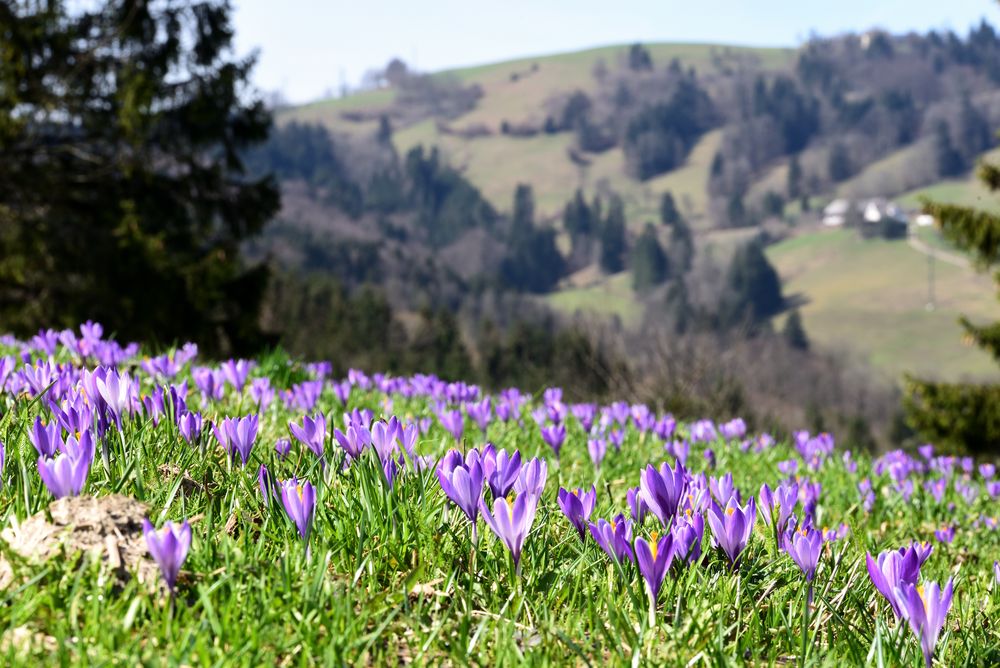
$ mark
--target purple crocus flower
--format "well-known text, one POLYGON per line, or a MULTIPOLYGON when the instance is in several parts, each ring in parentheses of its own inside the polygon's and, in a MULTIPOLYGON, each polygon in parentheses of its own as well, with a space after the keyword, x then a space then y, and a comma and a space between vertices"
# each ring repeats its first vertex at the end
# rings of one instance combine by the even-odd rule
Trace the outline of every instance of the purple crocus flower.
POLYGON ((132 383, 128 373, 120 374, 115 369, 108 369, 103 377, 97 376, 95 380, 97 389, 120 430, 123 414, 131 412, 131 397, 132 383))
POLYGON ((318 457, 322 457, 324 453, 324 448, 327 435, 326 422, 325 417, 321 412, 314 417, 304 416, 302 426, 293 421, 289 421, 288 427, 292 436, 301 443, 306 446, 318 457))
POLYGON ((654 531, 648 541, 641 537, 636 538, 634 544, 635 559, 641 574, 646 583, 652 606, 655 606, 656 601, 667 571, 674 557, 673 542, 673 533, 668 533, 661 537, 654 531))
POLYGON ((84 458, 88 460, 93 460, 95 448, 93 437, 90 429, 86 429, 78 435, 69 436, 61 445, 61 450, 72 459, 79 459, 84 458))
POLYGON ((284 459, 290 453, 291 447, 291 441, 287 438, 281 438, 276 441, 275 446, 275 450, 280 459, 284 459))
POLYGON ((687 475, 683 466, 679 462, 673 470, 664 461, 659 470, 650 465, 642 472, 640 479, 640 492, 643 500, 652 512, 661 522, 664 527, 668 529, 675 515, 687 485, 687 475))
POLYGON ((924 488, 934 499, 936 503, 940 503, 942 500, 947 490, 948 482, 945 478, 936 478, 938 479, 927 480, 924 484, 924 488))
POLYGON ((592 485, 591 490, 587 491, 581 488, 569 491, 561 487, 558 492, 558 504, 567 518, 576 529, 582 542, 585 538, 588 523, 596 502, 596 488, 592 485))
POLYGON ((952 543, 954 539, 956 531, 956 527, 954 525, 950 526, 944 526, 934 532, 935 538, 940 542, 946 544, 952 543))
POLYGON ((57 499, 69 496, 78 496, 85 485, 92 461, 92 459, 84 457, 74 458, 64 453, 60 453, 53 459, 38 457, 38 468, 40 476, 51 494, 57 499))
POLYGON ((613 446, 615 447, 616 452, 620 451, 625 439, 625 432, 621 429, 613 429, 608 434, 608 438, 613 446))
POLYGON ((271 498, 277 498, 278 494, 276 483, 265 465, 261 464, 258 474, 258 483, 265 506, 269 506, 271 498))
POLYGON ((927 668, 931 668, 935 649, 939 635, 951 606, 953 591, 953 583, 950 578, 942 591, 936 582, 928 582, 921 586, 905 582, 895 588, 894 593, 902 617, 908 621, 912 631, 919 640, 927 668))
POLYGON ((45 457, 50 458, 55 456, 56 452, 60 450, 62 443, 62 439, 59 425, 54 423, 46 425, 40 417, 36 417, 33 428, 29 432, 29 439, 36 449, 41 457, 45 457))
POLYGON ((595 468, 599 468, 607 452, 607 442, 604 438, 599 437, 588 439, 588 452, 595 468))
POLYGON ((703 455, 706 461, 706 464, 709 469, 714 470, 716 467, 716 454, 714 450, 710 448, 704 449, 703 455))
POLYGON ((460 442, 464 431, 464 422, 462 414, 459 410, 445 410, 438 413, 438 418, 442 426, 452 435, 456 442, 460 442))
POLYGON ((345 433, 338 429, 334 429, 334 438, 347 454, 351 460, 359 458, 364 449, 371 444, 371 436, 368 428, 358 423, 353 422, 346 427, 345 433))
POLYGON ((803 527, 784 536, 782 546, 785 551, 805 574, 807 582, 812 582, 824 542, 822 533, 814 529, 803 527))
POLYGON ((521 468, 521 454, 516 449, 512 455, 508 455, 505 449, 497 451, 491 446, 484 452, 483 459, 484 473, 493 499, 505 497, 514 486, 520 474, 521 468))
POLYGON ((983 478, 988 480, 994 477, 996 470, 996 465, 989 463, 985 463, 979 465, 978 469, 980 474, 983 478))
POLYGON ((486 397, 481 402, 469 402, 464 406, 468 415, 477 425, 485 436, 492 418, 492 403, 490 398, 486 397))
POLYGON ((759 507, 766 525, 772 527, 776 540, 783 534, 798 500, 798 484, 780 484, 773 492, 767 484, 762 485, 758 497, 760 501, 759 507))
POLYGON ((230 359, 223 363, 220 369, 226 381, 230 383, 235 388, 237 392, 242 392, 250 372, 253 367, 253 363, 246 360, 234 360, 230 359))
POLYGON ((527 494, 536 498, 540 497, 543 491, 547 478, 547 465, 544 459, 534 458, 522 465, 520 472, 514 486, 514 490, 518 495, 527 494))
POLYGON ((695 422, 690 428, 690 440, 695 443, 700 442, 710 442, 717 439, 717 433, 715 425, 712 421, 707 419, 695 422))
POLYGON ((650 511, 649 507, 646 503, 642 496, 640 487, 636 487, 627 489, 626 498, 630 509, 632 520, 638 525, 642 525, 646 516, 650 511))
POLYGON ((484 483, 484 474, 479 452, 472 449, 464 459, 459 451, 452 449, 444 456, 438 465, 436 472, 441 487, 450 500, 460 508, 472 524, 473 542, 476 542, 476 527, 484 483))
POLYGON ((726 505, 730 499, 735 498, 738 502, 740 499, 740 495, 734 484, 731 472, 717 478, 709 478, 709 489, 720 505, 726 505))
POLYGON ((502 497, 495 500, 492 511, 487 506, 481 497, 478 504, 485 520, 497 537, 501 539, 511 553, 517 574, 520 574, 521 564, 520 560, 524 542, 531 528, 537 510, 538 496, 530 493, 518 494, 513 503, 502 497))
POLYGON ((704 518, 699 514, 692 515, 690 511, 686 511, 686 513, 681 515, 671 529, 671 533, 673 537, 673 556, 689 563, 694 563, 701 557, 704 532, 704 518))
POLYGON ((922 562, 920 555, 913 546, 906 548, 881 553, 874 559, 870 553, 866 553, 866 563, 869 576, 875 588, 889 603, 897 617, 901 617, 902 613, 895 595, 895 589, 903 583, 914 584, 918 581, 922 562))
POLYGON ((1000 562, 995 561, 993 567, 994 578, 997 583, 1000 584, 1000 562))
POLYGON ((185 442, 190 443, 195 443, 200 439, 203 423, 202 416, 198 413, 184 412, 178 419, 177 424, 178 430, 185 442))
POLYGON ((173 592, 180 569, 187 557, 191 542, 191 529, 186 519, 179 526, 168 520, 160 532, 156 530, 149 520, 144 518, 143 523, 143 529, 148 550, 158 565, 164 580, 169 590, 173 592))
POLYGON ((225 418, 219 426, 213 428, 216 439, 232 457, 239 453, 243 465, 245 467, 257 435, 258 427, 258 415, 253 415, 237 418, 225 418))
POLYGON ((730 498, 724 509, 713 502, 710 506, 708 512, 708 522, 716 542, 730 560, 732 567, 736 567, 740 555, 747 545, 756 520, 756 505, 752 496, 746 506, 742 506, 735 498, 730 498))
POLYGON ((558 424, 556 425, 549 425, 541 427, 541 436, 552 449, 557 459, 559 458, 561 447, 565 441, 567 432, 565 424, 558 424))
POLYGON ((416 451, 416 446, 418 438, 420 434, 419 427, 413 423, 401 424, 397 430, 399 440, 404 450, 411 461, 415 461, 418 457, 416 451))
POLYGON ((333 389, 335 395, 342 405, 346 406, 349 400, 351 391, 353 387, 349 381, 342 381, 338 383, 333 383, 333 389))
POLYGON ((734 440, 742 438, 747 433, 747 426, 745 422, 742 418, 736 418, 719 426, 719 431, 725 440, 734 440))
POLYGON ((314 516, 316 501, 315 487, 307 480, 299 481, 296 477, 280 482, 280 489, 281 499, 285 510, 290 519, 294 522, 301 538, 307 541, 310 531, 314 516))
POLYGON ((591 534, 597 543, 614 562, 623 563, 626 559, 633 560, 632 536, 632 523, 620 513, 609 522, 603 519, 598 519, 596 523, 590 522, 588 526, 591 534))

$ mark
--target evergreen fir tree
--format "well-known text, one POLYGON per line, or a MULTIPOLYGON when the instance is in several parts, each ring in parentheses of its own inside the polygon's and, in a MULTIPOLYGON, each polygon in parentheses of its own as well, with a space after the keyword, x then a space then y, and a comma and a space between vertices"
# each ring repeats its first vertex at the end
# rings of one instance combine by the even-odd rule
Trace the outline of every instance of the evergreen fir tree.
POLYGON ((662 195, 660 206, 660 215, 661 223, 666 226, 673 226, 682 220, 680 213, 677 208, 672 192, 668 191, 662 195))
POLYGON ((678 277, 670 282, 664 301, 664 311, 672 329, 677 334, 683 334, 691 328, 691 324, 694 314, 694 310, 690 302, 687 288, 683 277, 678 277))
MULTIPOLYGON (((1000 443, 1000 384, 945 383, 906 376, 904 404, 909 422, 924 438, 973 453, 995 453, 1000 443)), ((959 205, 926 203, 925 210, 938 220, 944 237, 956 246, 972 253, 980 270, 986 270, 1000 265, 1000 215, 959 205)), ((976 324, 964 317, 959 320, 968 340, 991 355, 996 362, 1000 362, 1000 322, 976 324)), ((1000 189, 1000 165, 984 163, 979 168, 979 178, 994 194, 1000 189)), ((1000 284, 1000 272, 994 278, 1000 284)))
POLYGON ((529 233, 534 226, 534 203, 533 190, 530 185, 522 184, 518 184, 515 190, 512 223, 512 236, 523 236, 529 233))
POLYGON ((734 255, 727 273, 725 291, 719 307, 719 323, 724 329, 744 325, 755 328, 770 317, 780 312, 784 305, 779 276, 769 262, 759 241, 753 241, 739 249, 734 255))
POLYGON ((802 190, 802 171, 798 155, 793 155, 789 163, 789 167, 788 171, 786 193, 789 200, 797 199, 803 195, 802 190))
POLYGON ((809 350, 809 341, 804 328, 799 310, 795 309, 788 315, 782 333, 783 337, 790 347, 800 350, 809 350))
POLYGON ((656 232, 652 224, 647 223, 643 232, 637 240, 632 252, 631 265, 633 276, 633 287, 638 292, 644 292, 662 283, 668 277, 668 260, 658 240, 656 232))
POLYGON ((624 212, 624 204, 620 197, 616 195, 611 199, 607 218, 601 227, 600 236, 601 247, 600 252, 600 268, 607 273, 616 273, 623 270, 624 266, 626 224, 624 212))
POLYGON ((164 343, 194 339, 209 353, 252 351, 262 343, 258 315, 269 272, 263 267, 244 266, 240 246, 259 232, 279 207, 279 192, 270 176, 250 177, 243 162, 246 150, 266 139, 271 120, 265 104, 247 93, 254 61, 232 59, 231 3, 220 0, 196 2, 152 2, 132 0, 74 3, 56 1, 0 3, 0 225, 0 322, 23 335, 44 327, 71 327, 91 317, 122 338, 164 343))
POLYGON ((671 270, 676 275, 683 274, 690 270, 693 264, 695 252, 693 236, 691 231, 685 220, 681 217, 673 226, 669 245, 667 253, 671 270))

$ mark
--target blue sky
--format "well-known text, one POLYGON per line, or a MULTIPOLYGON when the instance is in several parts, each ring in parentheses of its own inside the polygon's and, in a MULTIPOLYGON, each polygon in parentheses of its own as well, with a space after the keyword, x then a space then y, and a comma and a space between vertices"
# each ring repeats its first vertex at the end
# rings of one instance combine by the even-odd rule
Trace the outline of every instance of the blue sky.
POLYGON ((395 55, 425 71, 611 44, 644 41, 688 41, 796 47, 814 33, 826 35, 878 26, 895 32, 949 28, 962 33, 985 17, 994 26, 1000 25, 1000 6, 991 0, 729 0, 513 0, 502 2, 474 0, 369 0, 365 2, 334 0, 234 0, 238 52, 261 51, 255 79, 263 91, 281 91, 291 102, 306 102, 338 89, 342 81, 355 86, 366 70, 383 65, 395 55))

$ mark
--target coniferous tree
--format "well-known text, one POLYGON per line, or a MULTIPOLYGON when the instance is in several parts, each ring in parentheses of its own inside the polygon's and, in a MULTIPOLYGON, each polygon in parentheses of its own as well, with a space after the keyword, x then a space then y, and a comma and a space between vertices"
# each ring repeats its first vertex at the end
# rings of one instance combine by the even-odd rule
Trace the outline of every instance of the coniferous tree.
POLYGON ((683 277, 678 277, 670 282, 664 301, 664 311, 671 328, 677 334, 683 334, 691 328, 691 324, 694 314, 694 310, 690 302, 687 287, 683 277))
POLYGON ((937 124, 935 129, 934 142, 935 156, 939 175, 947 177, 961 174, 964 170, 964 161, 962 155, 955 147, 952 141, 950 131, 946 122, 942 121, 937 124))
POLYGON ((786 193, 789 200, 797 199, 803 195, 802 190, 802 171, 798 155, 792 155, 789 165, 787 180, 786 193))
POLYGON ((804 328, 799 310, 795 309, 787 316, 782 333, 783 337, 790 347, 800 350, 809 350, 809 341, 804 328))
POLYGON ((725 291, 719 307, 719 321, 723 329, 743 325, 755 328, 766 320, 780 311, 784 305, 779 276, 769 262, 759 241, 753 241, 739 249, 734 255, 726 275, 725 291))
POLYGON ((616 273, 624 270, 624 260, 626 241, 625 237, 626 229, 626 224, 624 212, 624 204, 620 197, 616 195, 611 198, 607 219, 601 225, 600 240, 601 245, 600 254, 600 268, 607 273, 616 273))
POLYGON ((689 226, 682 217, 672 226, 670 242, 667 251, 670 267, 675 275, 682 274, 690 270, 693 264, 695 252, 693 236, 689 226))
POLYGON ((854 171, 851 157, 846 146, 840 142, 835 142, 831 148, 828 157, 828 170, 830 178, 835 182, 841 182, 853 175, 854 171))
POLYGON ((538 293, 542 293, 550 291, 562 276, 565 266, 565 262, 558 249, 554 230, 536 228, 534 218, 534 200, 533 191, 530 185, 519 184, 515 191, 513 216, 509 238, 509 255, 501 265, 501 276, 506 284, 515 289, 538 293))
POLYGON ((662 283, 668 276, 668 260, 660 244, 655 230, 651 223, 647 223, 642 234, 638 238, 632 251, 631 262, 631 267, 633 275, 633 287, 638 292, 644 292, 662 283))
POLYGON ((266 269, 244 267, 239 249, 279 208, 278 192, 269 176, 251 177, 244 171, 243 151, 266 138, 271 119, 264 103, 246 95, 254 59, 233 60, 230 3, 219 0, 188 1, 108 0, 70 8, 70 2, 0 2, 0 234, 0 321, 19 334, 43 327, 72 326, 88 318, 98 319, 121 337, 164 342, 193 338, 209 351, 226 352, 251 349, 260 342, 258 313, 267 278, 266 269))
POLYGON ((667 191, 661 196, 660 211, 660 219, 662 224, 666 226, 671 227, 682 221, 681 215, 676 206, 674 198, 671 192, 667 191))
MULTIPOLYGON (((905 407, 909 423, 923 436, 936 442, 976 453, 995 453, 1000 443, 1000 384, 943 383, 906 376, 905 407)), ((924 209, 938 220, 944 237, 957 246, 972 253, 979 268, 985 270, 1000 265, 1000 216, 990 212, 957 205, 927 203, 924 209)), ((977 324, 964 317, 960 321, 968 339, 1000 362, 1000 322, 977 324)), ((1000 189, 1000 165, 982 163, 979 172, 980 179, 994 194, 1000 189)), ((994 278, 1000 283, 1000 274, 994 278)))
POLYGON ((512 219, 513 235, 526 235, 534 226, 534 203, 533 190, 530 185, 522 184, 518 184, 515 189, 514 204, 512 219))

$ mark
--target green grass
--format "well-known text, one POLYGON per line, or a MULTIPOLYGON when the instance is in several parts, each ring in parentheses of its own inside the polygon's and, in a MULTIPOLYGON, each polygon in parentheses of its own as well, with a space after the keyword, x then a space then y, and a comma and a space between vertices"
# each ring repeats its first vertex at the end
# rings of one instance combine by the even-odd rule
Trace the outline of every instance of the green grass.
MULTIPOLYGON (((504 547, 481 521, 479 542, 471 542, 469 521, 446 501, 433 471, 405 467, 390 487, 371 448, 347 467, 335 441, 326 437, 326 466, 299 443, 283 461, 271 446, 303 412, 286 409, 279 399, 261 413, 260 432, 246 468, 228 459, 207 431, 198 446, 184 443, 168 418, 156 425, 142 414, 126 418, 120 435, 113 426, 106 436, 108 466, 96 459, 84 492, 100 496, 115 492, 147 502, 153 522, 190 519, 195 540, 171 601, 151 583, 132 579, 120 590, 98 560, 69 554, 42 564, 15 561, 14 582, 0 593, 0 651, 7 665, 231 665, 486 664, 716 665, 793 663, 812 666, 923 664, 917 644, 868 581, 863 554, 932 539, 934 529, 953 521, 959 528, 955 544, 937 544, 922 573, 926 581, 955 578, 957 595, 937 649, 941 665, 992 665, 1000 648, 993 623, 999 605, 990 565, 1000 545, 1000 533, 971 525, 973 520, 996 509, 982 492, 970 506, 951 486, 938 503, 918 483, 913 501, 904 501, 887 476, 873 476, 869 459, 859 456, 857 473, 848 470, 837 455, 816 471, 799 472, 823 484, 815 519, 818 526, 848 524, 850 534, 825 546, 814 583, 815 595, 806 626, 802 615, 806 587, 801 571, 773 544, 773 537, 760 518, 736 569, 705 540, 703 559, 696 565, 676 565, 668 574, 656 604, 650 605, 640 577, 629 563, 616 567, 589 537, 581 541, 555 502, 558 487, 596 486, 598 497, 594 518, 627 512, 625 497, 641 466, 666 458, 659 438, 628 426, 620 452, 612 447, 599 470, 588 459, 585 433, 575 419, 568 419, 568 437, 557 462, 524 409, 524 425, 494 421, 484 434, 467 421, 463 450, 489 440, 502 448, 548 459, 548 477, 517 574, 504 547), (308 543, 301 540, 278 503, 265 504, 256 484, 261 463, 282 479, 295 475, 317 485, 317 509, 308 543), (876 487, 875 507, 870 515, 859 505, 856 484, 867 475, 876 487), (185 471, 197 484, 187 488, 172 470, 185 471)), ((44 510, 51 498, 35 472, 36 454, 26 435, 41 402, 6 394, 0 434, 8 449, 0 491, 0 512, 6 525, 44 510)), ((749 453, 720 440, 707 444, 716 451, 718 471, 731 471, 745 499, 762 484, 779 481, 778 462, 799 456, 786 443, 749 453)), ((356 388, 343 408, 327 385, 316 406, 338 427, 344 408, 419 418, 434 415, 428 399, 356 388)), ((210 419, 256 411, 248 395, 228 388, 222 400, 202 401, 193 390, 188 401, 210 419)), ((305 372, 274 356, 262 359, 254 375, 271 377, 277 390, 305 372)), ((435 421, 415 445, 420 454, 440 455, 457 443, 435 421)), ((688 461, 692 473, 706 472, 701 446, 695 446, 688 461)), ((652 538, 659 521, 649 516, 634 534, 652 538)), ((153 381, 145 378, 141 393, 153 391, 153 381)))
POLYGON ((562 289, 547 295, 544 299, 550 307, 568 315, 572 315, 578 312, 607 317, 616 317, 627 327, 632 327, 638 324, 642 315, 642 305, 635 294, 632 285, 632 276, 630 272, 622 272, 611 276, 598 278, 592 284, 585 287, 571 287, 562 289))
MULTIPOLYGON (((585 433, 572 417, 560 460, 554 459, 525 410, 524 424, 494 422, 485 435, 467 422, 463 449, 489 440, 501 447, 548 459, 548 478, 517 574, 504 547, 481 521, 478 545, 471 542, 469 521, 447 503, 433 472, 405 468, 390 489, 372 449, 345 469, 336 443, 328 437, 326 472, 311 452, 296 443, 289 458, 280 461, 271 446, 301 414, 277 401, 261 414, 261 430, 246 469, 230 461, 207 432, 200 446, 186 445, 166 418, 157 427, 145 417, 125 418, 123 433, 108 432, 109 467, 95 461, 85 492, 99 496, 115 491, 147 502, 154 523, 189 518, 195 538, 172 602, 151 583, 132 580, 119 591, 98 561, 69 554, 43 564, 15 563, 15 582, 0 592, 0 650, 6 665, 357 665, 361 664, 594 665, 922 665, 918 645, 867 580, 864 552, 893 549, 914 539, 931 540, 934 529, 949 521, 960 527, 953 545, 938 544, 923 570, 924 579, 956 578, 956 598, 937 649, 940 665, 995 664, 1000 639, 993 623, 999 606, 990 566, 1000 546, 1000 533, 971 526, 972 519, 996 509, 983 494, 970 506, 950 487, 939 504, 921 489, 919 475, 913 502, 903 501, 887 476, 873 476, 869 459, 858 457, 858 473, 849 472, 837 455, 816 472, 799 472, 822 483, 816 525, 849 525, 850 535, 826 545, 820 560, 808 626, 803 626, 804 577, 790 559, 778 551, 761 518, 735 570, 705 539, 702 563, 672 569, 651 612, 641 579, 629 563, 617 569, 589 537, 581 542, 556 504, 557 488, 595 485, 599 497, 593 518, 628 512, 624 496, 641 466, 666 458, 660 439, 628 427, 620 452, 611 447, 600 470, 588 461, 585 433), (283 479, 295 474, 317 485, 317 510, 307 548, 278 505, 265 506, 256 483, 260 463, 283 479), (859 505, 856 484, 867 475, 876 487, 876 505, 871 515, 859 505), (189 488, 160 465, 170 463, 199 483, 189 488)), ((3 394, 0 436, 7 445, 7 462, 0 475, 0 517, 6 525, 44 510, 51 499, 35 472, 36 453, 25 435, 40 402, 3 394)), ((712 443, 719 471, 731 471, 745 499, 780 478, 776 463, 798 456, 786 443, 753 454, 720 440, 712 443)), ((420 418, 434 414, 427 399, 355 389, 347 407, 420 418)), ((229 388, 221 401, 202 402, 193 390, 188 400, 209 419, 253 412, 250 398, 229 388)), ((417 444, 418 453, 439 455, 457 443, 435 422, 417 444)), ((281 390, 291 376, 281 357, 264 358, 254 374, 270 376, 281 390)), ((317 406, 339 427, 341 407, 328 385, 317 406)), ((692 473, 705 472, 705 460, 697 444, 688 459, 692 473)), ((650 537, 659 522, 650 516, 634 533, 650 537)), ((154 389, 146 378, 142 392, 154 389)))
MULTIPOLYGON (((905 193, 898 200, 900 204, 917 209, 922 207, 924 199, 947 204, 953 204, 972 207, 989 211, 995 213, 1000 213, 1000 197, 988 190, 973 172, 962 178, 945 180, 929 186, 912 190, 905 193)), ((1000 160, 1000 149, 995 149, 984 154, 981 159, 994 163, 1000 160)))
POLYGON ((964 344, 957 318, 964 313, 976 321, 988 322, 997 318, 995 287, 989 277, 939 261, 935 262, 936 301, 934 311, 926 310, 928 298, 928 259, 901 241, 861 240, 851 229, 806 233, 771 247, 767 255, 781 275, 786 295, 804 300, 801 312, 809 338, 822 347, 846 350, 863 359, 891 379, 907 372, 953 380, 964 377, 997 380, 997 370, 988 355, 964 344))

